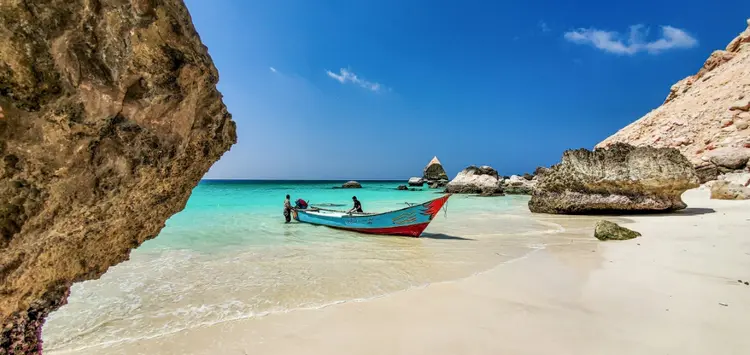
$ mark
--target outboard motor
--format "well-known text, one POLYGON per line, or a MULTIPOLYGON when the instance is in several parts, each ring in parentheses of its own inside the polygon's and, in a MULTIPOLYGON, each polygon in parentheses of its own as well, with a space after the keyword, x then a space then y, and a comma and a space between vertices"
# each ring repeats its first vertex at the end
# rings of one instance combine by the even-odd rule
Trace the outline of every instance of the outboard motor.
POLYGON ((297 209, 307 209, 308 207, 308 203, 302 199, 298 199, 295 201, 295 205, 297 209))

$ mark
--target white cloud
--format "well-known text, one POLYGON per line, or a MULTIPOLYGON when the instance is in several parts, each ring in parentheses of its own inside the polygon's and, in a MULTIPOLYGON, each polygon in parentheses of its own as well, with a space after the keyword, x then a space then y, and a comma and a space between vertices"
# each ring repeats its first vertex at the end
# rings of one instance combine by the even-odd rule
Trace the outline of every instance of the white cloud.
POLYGON ((649 28, 642 25, 635 25, 630 27, 630 31, 626 37, 617 32, 607 31, 590 28, 582 28, 564 33, 565 39, 574 43, 591 45, 606 52, 623 55, 631 55, 644 51, 654 55, 664 51, 674 49, 691 48, 698 45, 698 41, 683 30, 670 26, 660 26, 661 30, 661 37, 653 41, 649 42, 645 40, 649 33, 649 28))
POLYGON ((277 73, 277 69, 273 67, 269 67, 269 70, 274 73, 277 73))
POLYGON ((326 74, 333 79, 343 84, 350 82, 358 85, 371 91, 378 92, 384 89, 384 87, 380 83, 367 81, 359 77, 354 73, 350 70, 345 68, 341 68, 338 74, 333 72, 329 70, 326 71, 326 74))
POLYGON ((544 32, 550 32, 551 30, 550 28, 545 21, 539 21, 539 26, 543 33, 544 32))

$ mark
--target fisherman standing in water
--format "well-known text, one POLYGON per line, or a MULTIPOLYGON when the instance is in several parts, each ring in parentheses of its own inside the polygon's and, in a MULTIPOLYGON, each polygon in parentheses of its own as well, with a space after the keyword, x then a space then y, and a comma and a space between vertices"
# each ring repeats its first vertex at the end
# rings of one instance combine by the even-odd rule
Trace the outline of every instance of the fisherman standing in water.
POLYGON ((284 211, 283 213, 287 224, 291 221, 291 216, 292 208, 290 200, 290 195, 287 194, 285 199, 284 202, 284 211))

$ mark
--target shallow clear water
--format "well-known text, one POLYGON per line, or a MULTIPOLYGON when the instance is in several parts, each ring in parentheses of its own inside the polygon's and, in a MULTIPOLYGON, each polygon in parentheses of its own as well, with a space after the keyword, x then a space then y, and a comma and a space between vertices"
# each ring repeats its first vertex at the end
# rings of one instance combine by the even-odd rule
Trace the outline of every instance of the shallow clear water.
POLYGON ((329 203, 350 206, 352 195, 356 195, 367 212, 384 211, 406 207, 405 202, 423 202, 439 196, 436 190, 396 191, 397 182, 363 182, 364 189, 331 189, 342 182, 251 182, 203 181, 196 187, 185 209, 170 219, 158 237, 132 252, 130 260, 112 268, 100 279, 74 285, 67 305, 50 316, 44 329, 45 351, 69 351, 159 336, 198 326, 304 308, 314 308, 342 302, 376 297, 436 282, 462 278, 524 255, 541 243, 540 233, 557 231, 560 227, 532 219, 526 208, 527 197, 518 196, 487 198, 453 195, 445 211, 435 218, 421 238, 363 235, 316 226, 295 223, 285 224, 282 214, 284 194, 308 200, 313 204, 329 203))

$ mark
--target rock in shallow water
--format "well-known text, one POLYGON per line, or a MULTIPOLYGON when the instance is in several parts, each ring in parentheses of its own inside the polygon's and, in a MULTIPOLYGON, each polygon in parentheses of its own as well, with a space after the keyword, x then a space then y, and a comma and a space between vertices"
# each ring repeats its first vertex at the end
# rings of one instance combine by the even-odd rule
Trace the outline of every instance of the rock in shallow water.
POLYGON ((359 182, 355 181, 348 181, 342 185, 342 188, 362 188, 362 186, 359 182))
POLYGON ((423 178, 417 177, 411 177, 408 181, 408 185, 411 186, 423 186, 425 182, 423 178))
POLYGON ((626 144, 619 143, 613 145, 608 149, 598 149, 591 151, 584 149, 565 151, 562 162, 550 168, 538 171, 538 183, 528 204, 530 211, 540 213, 577 214, 608 211, 665 211, 683 209, 687 207, 680 197, 684 191, 699 186, 699 180, 692 165, 678 150, 670 148, 634 147, 626 144))
POLYGON ((183 1, 122 1, 104 0, 94 2, 70 1, 44 2, 2 2, 0 13, 0 102, 3 114, 0 124, 0 291, 0 350, 15 354, 37 353, 41 347, 40 328, 49 313, 64 304, 72 282, 98 278, 111 266, 127 259, 131 249, 158 234, 167 218, 184 208, 191 191, 210 167, 236 140, 235 127, 216 87, 219 75, 193 26, 183 1))
POLYGON ((606 240, 627 240, 635 238, 642 235, 638 232, 634 231, 620 226, 615 223, 605 220, 601 220, 596 223, 594 236, 598 239, 603 241, 606 240))

